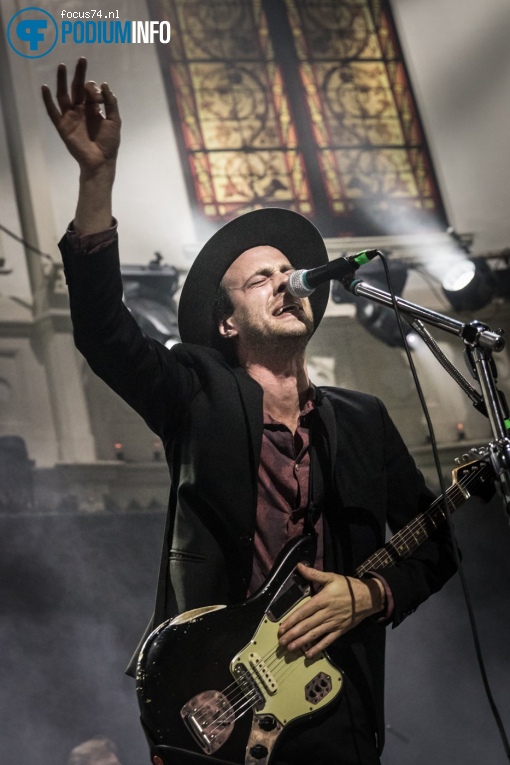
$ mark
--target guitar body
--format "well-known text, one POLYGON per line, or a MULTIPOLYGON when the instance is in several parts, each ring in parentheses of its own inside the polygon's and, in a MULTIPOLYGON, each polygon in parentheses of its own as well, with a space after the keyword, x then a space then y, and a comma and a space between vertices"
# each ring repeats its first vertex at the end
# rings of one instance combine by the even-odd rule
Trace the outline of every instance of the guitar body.
MULTIPOLYGON (((280 554, 268 579, 255 595, 243 603, 235 606, 213 606, 189 611, 161 625, 149 636, 139 656, 137 671, 137 691, 142 717, 156 744, 160 743, 214 760, 242 765, 269 765, 275 744, 288 726, 321 713, 341 694, 343 681, 342 674, 323 652, 309 661, 301 651, 291 652, 278 647, 278 628, 284 617, 312 596, 309 584, 295 569, 299 561, 314 562, 316 540, 306 535, 290 543, 280 554)), ((356 576, 361 577, 370 572, 387 568, 411 555, 446 519, 445 504, 453 511, 474 494, 488 500, 493 492, 493 472, 486 449, 479 459, 469 461, 453 471, 454 483, 446 493, 391 538, 387 543, 356 569, 356 576)))
POLYGON ((214 606, 187 612, 159 626, 148 638, 140 654, 137 671, 137 693, 144 720, 159 742, 228 762, 267 765, 276 741, 285 729, 297 720, 314 715, 329 705, 342 691, 342 675, 323 652, 309 661, 301 651, 291 652, 278 647, 278 628, 284 617, 311 596, 309 585, 294 569, 299 561, 312 561, 314 542, 310 537, 301 537, 291 544, 278 559, 269 578, 258 592, 244 603, 230 607, 214 606))

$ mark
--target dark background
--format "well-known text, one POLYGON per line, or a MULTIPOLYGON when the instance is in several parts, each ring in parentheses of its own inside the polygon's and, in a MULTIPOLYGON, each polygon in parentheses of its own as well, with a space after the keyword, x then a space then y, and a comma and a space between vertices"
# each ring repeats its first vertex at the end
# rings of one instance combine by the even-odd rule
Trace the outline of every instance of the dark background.
MULTIPOLYGON (((1 547, 0 580, 2 603, 0 622, 0 648, 2 660, 0 707, 2 762, 25 762, 40 765, 65 765, 70 749, 95 734, 105 734, 119 745, 121 765, 141 765, 150 761, 140 727, 133 680, 122 673, 152 610, 164 521, 163 513, 132 514, 0 516, 1 547)), ((384 765, 496 765, 506 760, 482 687, 458 577, 395 630, 388 628, 387 694, 387 744, 383 759, 384 765)), ((510 729, 510 528, 498 497, 485 507, 473 499, 457 512, 455 523, 476 614, 489 677, 504 721, 510 729)))

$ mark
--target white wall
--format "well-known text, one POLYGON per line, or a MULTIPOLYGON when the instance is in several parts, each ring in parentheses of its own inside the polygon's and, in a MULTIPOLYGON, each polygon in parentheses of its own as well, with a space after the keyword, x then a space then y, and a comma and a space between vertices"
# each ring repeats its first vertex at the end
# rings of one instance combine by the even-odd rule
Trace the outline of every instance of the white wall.
POLYGON ((395 18, 451 223, 459 232, 473 232, 475 236, 475 251, 480 252, 510 246, 510 153, 508 149, 510 125, 510 47, 507 42, 510 29, 510 3, 506 0, 391 0, 395 18))

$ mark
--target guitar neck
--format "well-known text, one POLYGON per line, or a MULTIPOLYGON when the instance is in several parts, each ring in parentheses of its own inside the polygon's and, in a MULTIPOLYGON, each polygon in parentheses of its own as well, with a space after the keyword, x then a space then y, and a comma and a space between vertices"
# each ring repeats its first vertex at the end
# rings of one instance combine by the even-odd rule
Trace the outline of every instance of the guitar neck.
MULTIPOLYGON (((356 569, 356 576, 360 578, 369 572, 378 570, 395 565, 398 561, 411 555, 446 519, 443 495, 435 500, 427 510, 417 516, 406 526, 398 532, 387 542, 385 546, 379 549, 356 569)), ((454 484, 444 494, 451 513, 461 506, 470 495, 464 492, 458 484, 454 484)))

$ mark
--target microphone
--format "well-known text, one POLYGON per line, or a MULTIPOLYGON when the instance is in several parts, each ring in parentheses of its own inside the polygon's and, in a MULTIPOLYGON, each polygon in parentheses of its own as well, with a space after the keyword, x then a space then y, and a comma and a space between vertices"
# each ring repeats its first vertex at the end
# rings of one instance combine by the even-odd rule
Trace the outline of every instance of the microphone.
POLYGON ((379 250, 364 250, 355 255, 347 257, 340 257, 326 264, 310 269, 300 269, 291 273, 287 284, 287 291, 294 297, 302 298, 310 296, 319 285, 331 280, 340 280, 346 276, 353 275, 359 267, 366 264, 379 254, 379 250))

